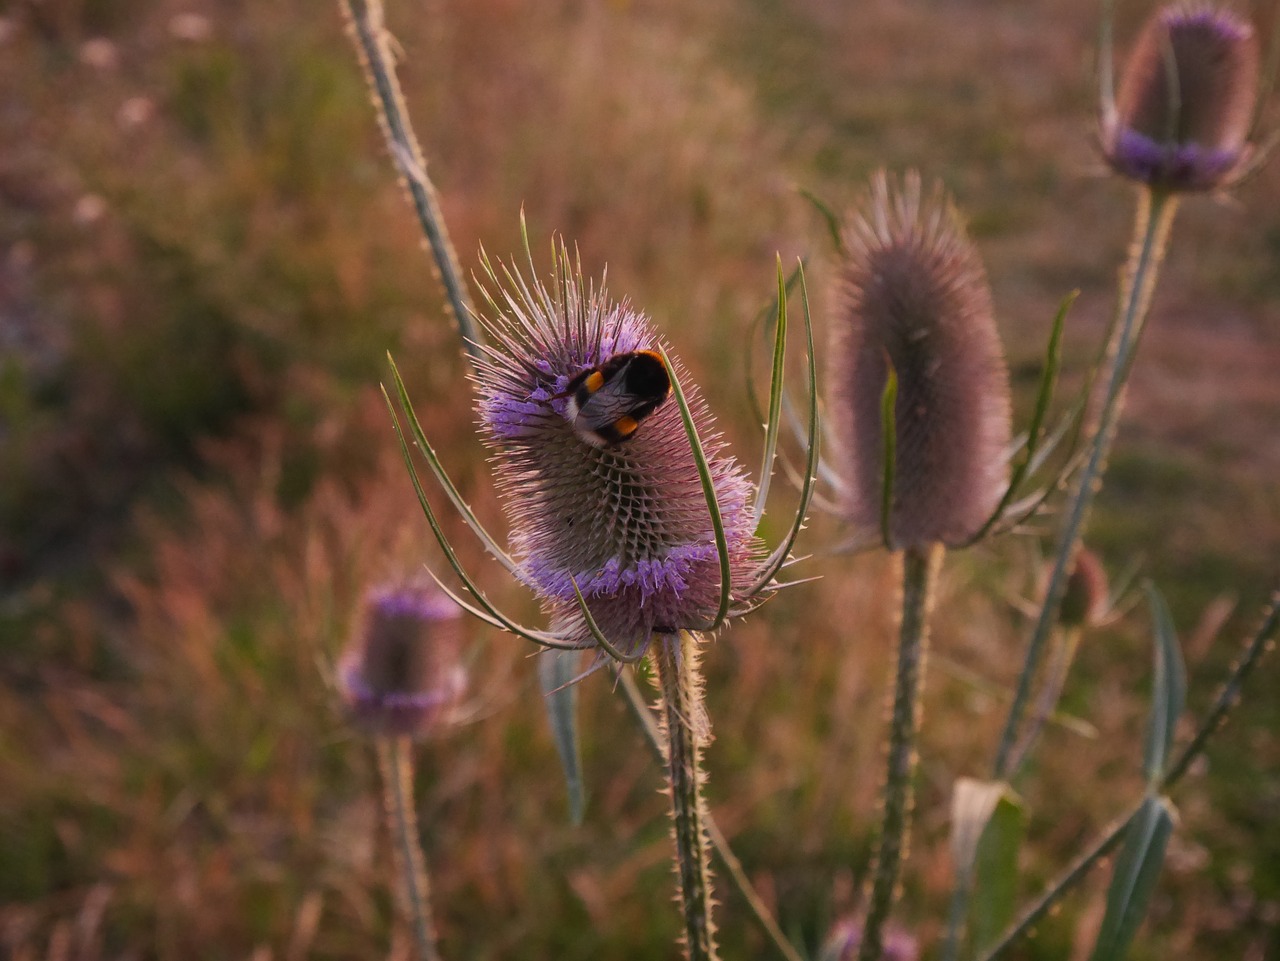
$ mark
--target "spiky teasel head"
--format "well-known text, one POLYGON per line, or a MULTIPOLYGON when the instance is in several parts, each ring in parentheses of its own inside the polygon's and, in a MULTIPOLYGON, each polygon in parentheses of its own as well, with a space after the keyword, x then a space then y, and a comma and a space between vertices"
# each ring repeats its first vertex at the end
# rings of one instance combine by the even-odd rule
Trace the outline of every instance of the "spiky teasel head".
POLYGON ((875 175, 861 208, 842 234, 846 252, 840 270, 829 367, 833 432, 842 461, 843 513, 859 529, 881 527, 886 471, 886 447, 881 408, 890 369, 896 375, 892 498, 888 508, 887 543, 893 550, 935 543, 959 547, 981 530, 1000 499, 1005 483, 1011 417, 1008 379, 983 266, 940 186, 924 197, 919 175, 911 171, 899 186, 881 172, 875 175))
POLYGON ((722 523, 724 549, 733 601, 748 604, 761 563, 750 504, 752 485, 726 450, 700 394, 678 363, 667 371, 663 344, 645 316, 585 283, 562 244, 557 251, 553 288, 505 269, 500 289, 488 293, 494 316, 485 323, 491 342, 477 368, 478 412, 511 528, 511 552, 518 576, 536 592, 550 616, 550 632, 563 641, 589 646, 594 635, 583 614, 578 591, 601 634, 627 655, 643 650, 652 635, 703 629, 716 620, 722 601, 722 555, 695 455, 676 400, 667 400, 668 374, 680 380, 701 444, 722 523))
POLYGON ((460 662, 460 611, 453 601, 433 586, 390 584, 373 588, 364 599, 361 624, 338 664, 338 689, 354 722, 373 735, 420 737, 426 735, 445 721, 459 702, 467 686, 466 672, 460 662))
POLYGON ((1172 191, 1205 191, 1228 185, 1242 171, 1252 152, 1248 140, 1259 88, 1259 46, 1253 26, 1231 11, 1200 3, 1180 3, 1162 7, 1146 22, 1123 73, 1115 104, 1107 103, 1104 89, 1102 130, 1103 152, 1109 164, 1121 175, 1157 189, 1172 191))

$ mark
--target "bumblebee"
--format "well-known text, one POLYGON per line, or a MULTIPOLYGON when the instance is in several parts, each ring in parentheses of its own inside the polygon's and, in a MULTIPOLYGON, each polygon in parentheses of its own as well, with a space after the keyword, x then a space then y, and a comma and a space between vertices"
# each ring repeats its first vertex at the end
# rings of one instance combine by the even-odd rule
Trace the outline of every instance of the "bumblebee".
POLYGON ((578 435, 588 443, 598 447, 614 446, 630 438, 644 419, 658 409, 669 396, 671 385, 669 373, 661 355, 651 349, 615 354, 599 365, 577 374, 559 396, 567 398, 564 415, 578 435))

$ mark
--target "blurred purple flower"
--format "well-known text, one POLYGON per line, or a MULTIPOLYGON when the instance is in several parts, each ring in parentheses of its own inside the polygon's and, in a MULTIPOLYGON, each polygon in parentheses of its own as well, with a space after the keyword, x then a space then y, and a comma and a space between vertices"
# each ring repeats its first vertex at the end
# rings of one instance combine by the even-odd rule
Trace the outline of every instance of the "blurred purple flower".
MULTIPOLYGON (((833 926, 821 951, 821 961, 855 961, 861 946, 864 922, 860 916, 842 918, 833 926)), ((889 922, 882 931, 882 961, 918 961, 921 952, 917 939, 901 926, 889 922)))
POLYGON ((466 691, 467 675, 460 662, 460 611, 453 601, 435 587, 399 585, 375 587, 365 598, 360 628, 339 661, 337 675, 339 690, 353 721, 372 735, 421 737, 446 722, 466 691))
POLYGON ((1162 189, 1174 191, 1204 191, 1228 185, 1239 173, 1253 152, 1247 141, 1258 94, 1259 50, 1253 26, 1233 12, 1205 4, 1189 3, 1164 6, 1146 22, 1124 72, 1115 104, 1103 103, 1102 144, 1105 157, 1115 171, 1130 179, 1162 189))

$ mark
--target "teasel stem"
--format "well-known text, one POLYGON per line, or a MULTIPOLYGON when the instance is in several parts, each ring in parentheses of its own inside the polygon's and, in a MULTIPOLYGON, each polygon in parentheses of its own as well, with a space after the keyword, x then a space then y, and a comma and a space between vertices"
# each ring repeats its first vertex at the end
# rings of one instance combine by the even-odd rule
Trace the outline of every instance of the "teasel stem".
MULTIPOLYGON (((1272 595, 1260 626, 1247 643, 1244 651, 1221 688, 1213 706, 1186 747, 1168 767, 1153 789, 1162 794, 1173 788, 1203 751, 1210 736, 1222 727, 1232 707, 1238 702, 1243 684, 1256 668, 1262 657, 1274 644, 1276 634, 1280 632, 1280 590, 1272 595)), ((1115 849, 1147 801, 1144 796, 1123 816, 1112 823, 1059 877, 1036 901, 1034 901, 977 961, 995 961, 1050 912, 1061 898, 1102 858, 1115 849)))
POLYGON ((705 803, 702 792, 705 774, 702 768, 702 751, 709 738, 699 663, 699 637, 689 632, 657 637, 652 654, 660 688, 662 729, 665 735, 665 758, 671 799, 681 904, 685 923, 685 949, 687 961, 716 961, 718 954, 715 942, 705 803))
POLYGON ((1053 647, 1046 677, 1041 687, 1040 694, 1028 725, 1012 752, 1010 769, 1017 770, 1029 753, 1049 717, 1056 709, 1079 644, 1082 629, 1074 626, 1062 628, 1053 647))
MULTIPOLYGON (((782 956, 788 961, 803 961, 799 952, 788 940, 748 876, 741 862, 733 851, 728 839, 718 825, 710 809, 704 811, 704 824, 711 845, 741 895, 782 956)), ((618 674, 620 688, 647 741, 655 752, 660 763, 665 763, 665 757, 663 737, 652 712, 630 671, 622 670, 618 674)))
POLYGON ((1152 298, 1178 202, 1176 193, 1140 188, 1134 236, 1122 283, 1119 319, 1107 349, 1105 390, 1094 428, 1090 454, 1070 494, 1046 592, 1028 647, 1024 665, 1001 737, 994 766, 996 779, 1011 779, 1018 761, 1014 748, 1030 694, 1032 682, 1055 624, 1091 504, 1099 489, 1123 404, 1124 391, 1152 298))
POLYGON ((426 164, 407 112, 403 95, 395 71, 381 0, 340 0, 369 85, 371 89, 381 128, 393 161, 398 169, 431 252, 437 275, 444 289, 450 310, 466 351, 473 361, 479 359, 482 338, 474 319, 476 315, 440 208, 437 192, 426 172, 426 164))
POLYGON ((899 556, 902 567, 902 592, 896 679, 892 700, 889 748, 880 837, 858 957, 859 961, 878 961, 882 954, 882 929, 889 916, 898 890, 901 866, 906 857, 908 829, 913 799, 913 776, 917 759, 916 740, 921 718, 921 703, 928 643, 928 623, 933 604, 937 575, 945 549, 937 543, 905 549, 899 556))
POLYGON ((384 787, 385 810, 403 882, 402 891, 403 900, 412 918, 421 961, 440 961, 430 906, 429 880, 420 843, 413 799, 413 774, 412 741, 406 737, 388 737, 377 739, 378 760, 384 787))

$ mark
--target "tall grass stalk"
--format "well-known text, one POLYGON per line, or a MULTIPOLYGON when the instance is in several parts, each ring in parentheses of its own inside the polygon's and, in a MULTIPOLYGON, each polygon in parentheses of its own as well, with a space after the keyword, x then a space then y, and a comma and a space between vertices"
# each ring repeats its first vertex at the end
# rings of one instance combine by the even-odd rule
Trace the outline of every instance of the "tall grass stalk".
POLYGON ((386 817, 401 874, 403 902, 412 919, 421 961, 440 961, 431 909, 429 879, 420 843, 413 799, 413 743, 408 737, 384 737, 377 740, 378 761, 383 782, 386 817))
POLYGON ((1094 496, 1101 487, 1105 467, 1123 405, 1124 392, 1156 284, 1179 199, 1177 193, 1140 187, 1135 222, 1134 237, 1122 282, 1117 323, 1108 346, 1103 398, 1093 427, 1090 454, 1070 494, 1047 588, 1028 646, 1025 660, 997 751, 994 770, 996 779, 1010 779, 1016 771, 1019 755, 1014 751, 1036 673, 1054 625, 1094 496))
POLYGON ((909 548, 897 555, 902 565, 902 594, 896 678, 893 696, 887 771, 883 799, 881 833, 858 959, 862 961, 879 961, 883 948, 882 929, 889 916, 897 890, 902 863, 905 859, 913 791, 912 779, 917 759, 916 740, 921 718, 920 698, 923 687, 928 641, 928 622, 933 604, 936 579, 945 548, 937 543, 920 548, 909 548))

